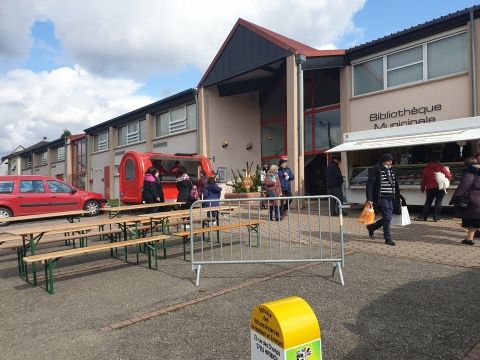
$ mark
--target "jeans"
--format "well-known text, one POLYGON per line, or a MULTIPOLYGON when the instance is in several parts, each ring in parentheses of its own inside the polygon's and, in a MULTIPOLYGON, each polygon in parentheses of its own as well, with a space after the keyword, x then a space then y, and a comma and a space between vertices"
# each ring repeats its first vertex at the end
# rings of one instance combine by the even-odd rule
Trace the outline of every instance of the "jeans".
MULTIPOLYGON (((342 188, 340 187, 327 187, 327 191, 328 195, 331 195, 337 197, 341 202, 343 205, 343 195, 342 188)), ((330 198, 329 204, 330 210, 330 214, 334 215, 338 215, 339 214, 338 203, 330 198)))
POLYGON ((374 231, 383 226, 383 235, 386 242, 392 241, 390 226, 393 210, 393 200, 388 198, 381 198, 380 200, 379 209, 383 217, 369 227, 374 231))
POLYGON ((276 220, 274 221, 279 221, 280 214, 279 213, 279 206, 270 206, 269 211, 270 215, 270 219, 271 221, 276 220), (275 220, 273 215, 275 212, 275 220))
POLYGON ((419 216, 420 219, 427 220, 433 200, 435 200, 433 216, 433 219, 436 220, 440 219, 440 214, 442 205, 442 201, 445 194, 445 190, 440 190, 437 188, 433 189, 426 189, 426 200, 422 210, 419 216))
MULTIPOLYGON (((282 205, 280 207, 280 211, 282 216, 289 210, 292 199, 287 199, 282 201, 282 205)), ((290 197, 292 196, 292 192, 288 190, 283 190, 282 188, 283 197, 290 197)))

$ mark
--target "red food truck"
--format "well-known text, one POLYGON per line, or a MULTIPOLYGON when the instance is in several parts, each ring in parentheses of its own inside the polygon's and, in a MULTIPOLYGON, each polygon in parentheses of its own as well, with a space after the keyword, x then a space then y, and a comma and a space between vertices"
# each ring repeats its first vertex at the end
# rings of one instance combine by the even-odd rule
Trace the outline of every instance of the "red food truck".
POLYGON ((162 178, 162 182, 165 199, 167 201, 173 201, 177 199, 177 194, 175 170, 178 166, 182 166, 186 168, 188 174, 200 190, 201 188, 200 173, 201 169, 209 177, 214 175, 210 161, 207 157, 189 154, 170 154, 147 152, 128 151, 123 156, 120 163, 119 173, 120 177, 120 199, 122 203, 129 204, 137 204, 142 203, 142 191, 144 175, 147 169, 153 166, 160 170, 162 178))

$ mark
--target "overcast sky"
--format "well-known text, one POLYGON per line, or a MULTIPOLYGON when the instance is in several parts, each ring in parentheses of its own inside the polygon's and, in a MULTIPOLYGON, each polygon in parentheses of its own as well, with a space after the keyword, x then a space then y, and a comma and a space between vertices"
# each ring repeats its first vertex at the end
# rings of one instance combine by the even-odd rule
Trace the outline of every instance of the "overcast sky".
POLYGON ((196 85, 239 17, 317 48, 348 48, 476 4, 469 0, 247 0, 240 1, 216 0, 179 0, 173 1, 149 0, 0 0, 0 125, 0 155, 8 154, 19 145, 27 147, 39 141, 45 136, 50 140, 56 140, 66 127, 73 133, 80 133, 83 129, 196 85))

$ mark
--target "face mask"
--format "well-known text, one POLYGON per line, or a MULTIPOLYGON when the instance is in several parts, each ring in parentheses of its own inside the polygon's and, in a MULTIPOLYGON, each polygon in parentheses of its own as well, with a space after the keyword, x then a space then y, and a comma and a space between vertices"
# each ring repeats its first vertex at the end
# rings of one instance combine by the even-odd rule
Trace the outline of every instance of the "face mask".
POLYGON ((385 164, 384 167, 388 169, 389 169, 393 166, 390 164, 385 164))

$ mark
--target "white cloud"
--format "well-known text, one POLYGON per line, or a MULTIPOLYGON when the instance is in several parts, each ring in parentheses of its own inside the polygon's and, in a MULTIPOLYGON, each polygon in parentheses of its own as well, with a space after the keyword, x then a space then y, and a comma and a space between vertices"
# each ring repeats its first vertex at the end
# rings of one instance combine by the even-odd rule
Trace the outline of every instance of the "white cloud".
POLYGON ((0 154, 9 153, 19 145, 29 146, 41 140, 44 135, 50 140, 54 140, 60 137, 63 128, 67 128, 73 133, 81 133, 83 129, 145 105, 155 101, 152 98, 136 95, 136 91, 143 85, 127 79, 106 79, 93 75, 78 65, 71 68, 65 67, 49 72, 35 73, 29 70, 15 70, 7 73, 5 77, 0 78, 0 121, 4 127, 0 137, 0 154))
POLYGON ((5 0, 0 2, 0 55, 0 64, 9 60, 13 60, 27 56, 29 48, 33 45, 33 40, 30 35, 30 28, 34 22, 35 16, 32 4, 30 0, 5 0))
MULTIPOLYGON (((52 0, 35 0, 33 9, 37 20, 49 20, 54 24, 56 37, 60 40, 67 55, 76 63, 94 73, 105 75, 146 76, 164 71, 177 71, 192 63, 203 72, 213 58, 236 21, 240 17, 287 36, 314 46, 323 47, 327 44, 335 43, 343 35, 358 32, 352 21, 353 15, 362 8, 366 0, 252 0, 236 1, 210 0, 201 1, 193 0, 160 1, 156 0, 92 0, 74 1, 52 0)), ((22 10, 9 13, 12 23, 17 23, 17 17, 21 20, 15 28, 20 28, 19 33, 25 33, 25 28, 31 26, 23 18, 22 10)), ((19 48, 29 46, 28 40, 18 43, 19 48)), ((9 34, 0 32, 0 41, 9 34)))

